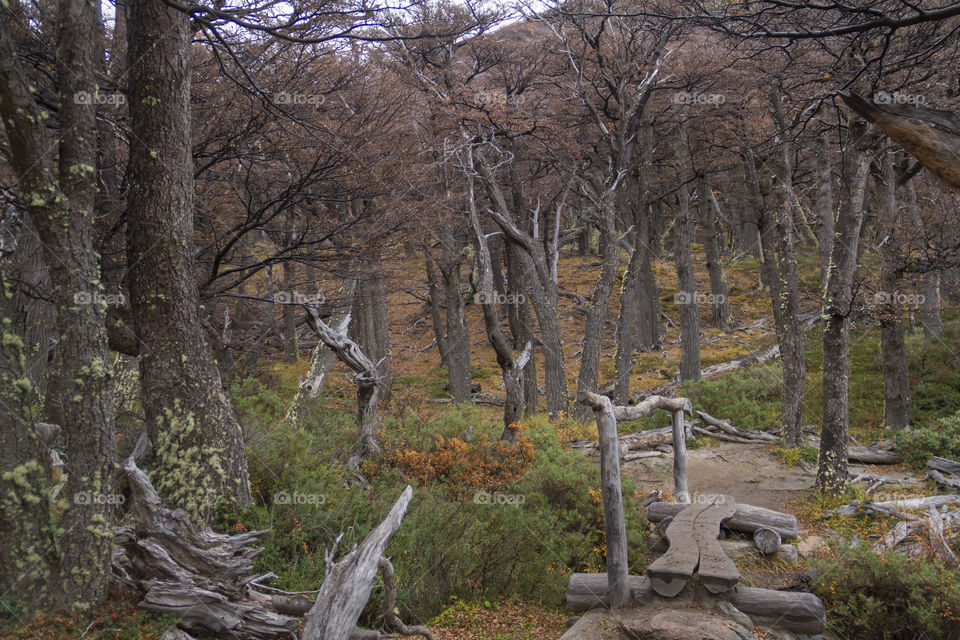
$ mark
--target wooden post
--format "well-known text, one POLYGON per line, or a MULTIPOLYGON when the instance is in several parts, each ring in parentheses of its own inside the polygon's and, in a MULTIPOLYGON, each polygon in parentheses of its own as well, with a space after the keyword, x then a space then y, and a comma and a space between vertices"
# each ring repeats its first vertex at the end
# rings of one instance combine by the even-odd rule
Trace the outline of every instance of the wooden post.
POLYGON ((685 442, 684 413, 682 409, 672 411, 673 446, 674 450, 674 489, 675 501, 681 503, 690 503, 690 498, 687 482, 687 451, 685 442))
POLYGON ((628 608, 631 599, 628 577, 627 542, 625 524, 619 459, 620 455, 616 421, 611 401, 604 396, 587 392, 581 392, 578 397, 580 403, 593 409, 598 429, 601 473, 601 484, 605 523, 608 588, 610 607, 614 609, 628 608))

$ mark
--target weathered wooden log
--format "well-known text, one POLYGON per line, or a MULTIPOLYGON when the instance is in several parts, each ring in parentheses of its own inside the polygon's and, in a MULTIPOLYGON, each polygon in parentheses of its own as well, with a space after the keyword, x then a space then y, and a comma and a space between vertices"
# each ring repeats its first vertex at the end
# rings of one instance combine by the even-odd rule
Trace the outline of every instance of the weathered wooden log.
POLYGON ((632 406, 613 406, 614 417, 619 421, 626 421, 637 420, 650 415, 658 409, 668 410, 672 413, 679 411, 692 414, 692 406, 690 400, 682 397, 670 398, 654 395, 632 406))
POLYGON ((826 628, 826 611, 820 598, 811 593, 783 591, 739 586, 724 596, 730 603, 756 621, 772 626, 785 628, 796 633, 807 634, 821 634, 826 628))
MULTIPOLYGON (((569 610, 575 612, 580 612, 600 607, 605 608, 609 607, 608 582, 607 574, 575 573, 569 577, 566 592, 566 603, 569 610)), ((634 600, 642 600, 653 593, 652 586, 649 579, 645 576, 636 576, 630 575, 627 580, 628 590, 634 600)))
POLYGON ((760 528, 753 532, 753 540, 757 548, 764 554, 771 554, 778 550, 782 542, 780 534, 769 528, 760 528))
MULTIPOLYGON (((793 564, 797 562, 799 557, 797 548, 794 544, 784 543, 780 544, 773 554, 765 556, 759 551, 752 540, 733 538, 719 539, 719 544, 727 555, 733 560, 768 559, 793 564)), ((655 558, 661 555, 666 549, 667 545, 665 540, 659 535, 654 533, 649 535, 647 539, 648 549, 655 558)))
POLYGON ((937 483, 949 488, 956 489, 960 489, 960 478, 950 475, 941 473, 938 471, 932 469, 927 472, 928 477, 937 483))
POLYGON ((399 527, 412 496, 412 489, 408 484, 384 520, 368 534, 360 546, 355 548, 339 561, 334 560, 337 545, 325 555, 326 567, 324 579, 315 604, 305 617, 304 628, 299 640, 348 640, 369 598, 378 568, 378 563, 390 539, 399 527))
MULTIPOLYGON (((677 501, 686 503, 690 502, 687 478, 687 454, 683 416, 684 412, 682 409, 675 409, 672 414, 672 432, 674 455, 673 475, 674 481, 674 494, 677 501)), ((688 406, 689 401, 684 400, 688 406)))
MULTIPOLYGON (((865 510, 886 512, 885 508, 894 508, 898 510, 911 509, 927 509, 931 507, 938 508, 945 505, 960 502, 960 496, 952 494, 950 495, 939 495, 892 501, 876 502, 854 500, 848 503, 823 514, 822 518, 828 518, 836 515, 843 516, 852 516, 861 513, 865 510)), ((890 515, 903 515, 898 513, 890 515)))
MULTIPOLYGON (((787 629, 796 633, 814 634, 824 632, 826 615, 822 601, 815 595, 810 593, 772 590, 738 586, 720 598, 728 601, 741 611, 760 622, 787 629)), ((571 611, 580 612, 599 607, 607 607, 609 600, 604 588, 607 583, 606 574, 589 574, 578 573, 570 575, 566 591, 567 606, 571 611)), ((632 594, 638 599, 648 598, 653 592, 651 583, 646 577, 630 576, 628 582, 632 594)))
POLYGON ((929 510, 929 522, 930 540, 934 555, 950 566, 957 566, 958 559, 944 537, 944 521, 940 514, 936 508, 931 507, 929 510))
POLYGON ((606 540, 606 557, 612 606, 619 609, 627 607, 631 599, 627 585, 628 567, 627 541, 622 494, 622 486, 619 461, 620 453, 617 436, 617 424, 611 401, 605 396, 588 392, 581 392, 578 396, 578 401, 593 410, 598 429, 601 473, 601 484, 606 540))
MULTIPOLYGON (((879 541, 873 546, 874 552, 879 553, 894 548, 912 535, 920 532, 923 528, 927 526, 926 522, 914 516, 912 520, 903 520, 899 522, 879 541)), ((944 527, 951 527, 960 524, 960 510, 955 510, 942 516, 942 520, 944 527)))
POLYGON ((776 442, 780 439, 772 434, 761 431, 753 431, 736 427, 726 420, 720 420, 702 411, 694 412, 708 425, 719 429, 730 435, 751 440, 757 440, 771 442, 776 442))
POLYGON ((658 451, 645 451, 643 452, 633 452, 625 454, 621 457, 621 462, 627 462, 644 459, 663 457, 665 457, 665 453, 658 451))
POLYGON ((695 433, 727 442, 746 444, 761 444, 762 441, 734 436, 729 435, 721 432, 713 431, 697 426, 693 426, 691 430, 695 433))
POLYGON ((927 463, 927 468, 946 473, 960 476, 960 462, 937 456, 933 456, 927 463))
POLYGON ((870 447, 856 446, 850 446, 848 449, 848 459, 851 461, 877 465, 896 464, 902 463, 904 459, 902 455, 896 451, 879 449, 870 447))
MULTIPOLYGON (((732 518, 724 523, 724 528, 751 533, 760 528, 769 528, 780 534, 782 538, 789 539, 798 537, 798 523, 796 517, 792 515, 746 504, 738 504, 737 509, 732 518)), ((667 517, 675 516, 687 505, 665 502, 655 502, 648 507, 647 516, 650 521, 657 522, 667 517)))

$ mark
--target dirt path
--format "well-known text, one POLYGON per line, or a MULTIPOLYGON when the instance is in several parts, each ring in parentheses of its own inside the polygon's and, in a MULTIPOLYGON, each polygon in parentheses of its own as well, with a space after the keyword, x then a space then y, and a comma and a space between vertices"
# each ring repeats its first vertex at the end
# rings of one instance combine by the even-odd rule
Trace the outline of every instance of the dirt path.
MULTIPOLYGON (((816 475, 799 467, 787 467, 771 453, 776 444, 711 443, 711 445, 688 451, 688 483, 691 494, 721 494, 730 496, 738 502, 784 511, 785 505, 813 487, 816 475)), ((672 455, 663 457, 626 462, 623 466, 623 473, 632 480, 640 494, 648 494, 656 489, 673 492, 672 455)))

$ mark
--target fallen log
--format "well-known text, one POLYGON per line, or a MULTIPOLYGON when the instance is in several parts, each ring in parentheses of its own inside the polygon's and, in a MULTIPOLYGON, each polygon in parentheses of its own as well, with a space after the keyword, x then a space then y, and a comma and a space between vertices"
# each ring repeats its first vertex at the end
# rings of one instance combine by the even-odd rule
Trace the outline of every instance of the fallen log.
POLYGON ((944 474, 932 469, 927 474, 929 478, 933 480, 937 483, 949 488, 960 489, 960 479, 951 475, 944 474))
POLYGON ((778 437, 772 434, 761 431, 753 431, 736 427, 726 420, 721 420, 716 418, 705 412, 699 410, 695 412, 707 425, 717 428, 726 433, 732 436, 743 438, 750 440, 758 440, 770 442, 775 442, 780 441, 778 437))
POLYGON ((937 456, 933 456, 927 463, 928 468, 941 472, 960 476, 960 462, 937 456))
MULTIPOLYGON (((733 516, 722 525, 728 529, 752 533, 760 528, 769 528, 775 531, 785 539, 790 539, 798 537, 798 523, 796 517, 792 515, 746 504, 738 504, 737 509, 733 516)), ((648 507, 647 516, 651 522, 658 522, 664 518, 676 516, 686 505, 677 503, 661 502, 655 502, 648 507)))
MULTIPOLYGON (((764 558, 784 562, 790 564, 795 564, 799 557, 797 548, 794 544, 782 543, 770 554, 762 554, 753 541, 739 538, 726 538, 718 541, 724 552, 733 560, 746 560, 764 558)), ((648 550, 656 558, 663 553, 667 545, 666 541, 659 534, 653 533, 647 537, 648 550)))
POLYGON ((850 446, 848 449, 848 458, 850 461, 878 465, 898 464, 903 462, 904 458, 900 453, 890 450, 884 450, 870 447, 858 446, 850 446))
MULTIPOLYGON (((815 595, 810 593, 772 590, 738 586, 722 596, 739 610, 760 622, 804 634, 816 634, 825 631, 825 609, 821 600, 815 595)), ((607 574, 593 574, 575 573, 570 576, 566 590, 567 608, 574 612, 580 612, 599 607, 606 607, 609 600, 606 593, 607 574)), ((640 576, 629 576, 627 581, 629 589, 634 599, 641 600, 650 597, 653 592, 652 586, 648 578, 640 576)))
POLYGON ((939 495, 901 500, 877 502, 854 500, 830 511, 824 513, 822 517, 827 518, 837 515, 842 516, 852 516, 861 513, 865 510, 886 513, 893 515, 901 516, 900 510, 938 508, 945 505, 960 502, 960 496, 951 494, 952 495, 939 495), (899 511, 895 513, 888 511, 887 508, 893 508, 899 511))
POLYGON ((958 559, 945 539, 944 534, 944 521, 940 514, 936 508, 931 507, 929 510, 929 522, 930 540, 934 555, 950 566, 957 566, 958 559))
POLYGON ((759 551, 768 555, 774 553, 781 546, 781 536, 775 531, 769 528, 764 527, 753 532, 753 541, 759 551))

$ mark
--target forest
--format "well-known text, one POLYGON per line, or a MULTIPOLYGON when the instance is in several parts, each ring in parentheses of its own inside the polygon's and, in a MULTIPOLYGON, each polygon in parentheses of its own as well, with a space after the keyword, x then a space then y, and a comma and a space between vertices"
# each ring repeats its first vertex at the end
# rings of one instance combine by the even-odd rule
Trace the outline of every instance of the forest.
POLYGON ((0 640, 106 639, 469 640, 918 640, 960 637, 960 1, 923 0, 0 0, 0 640))

